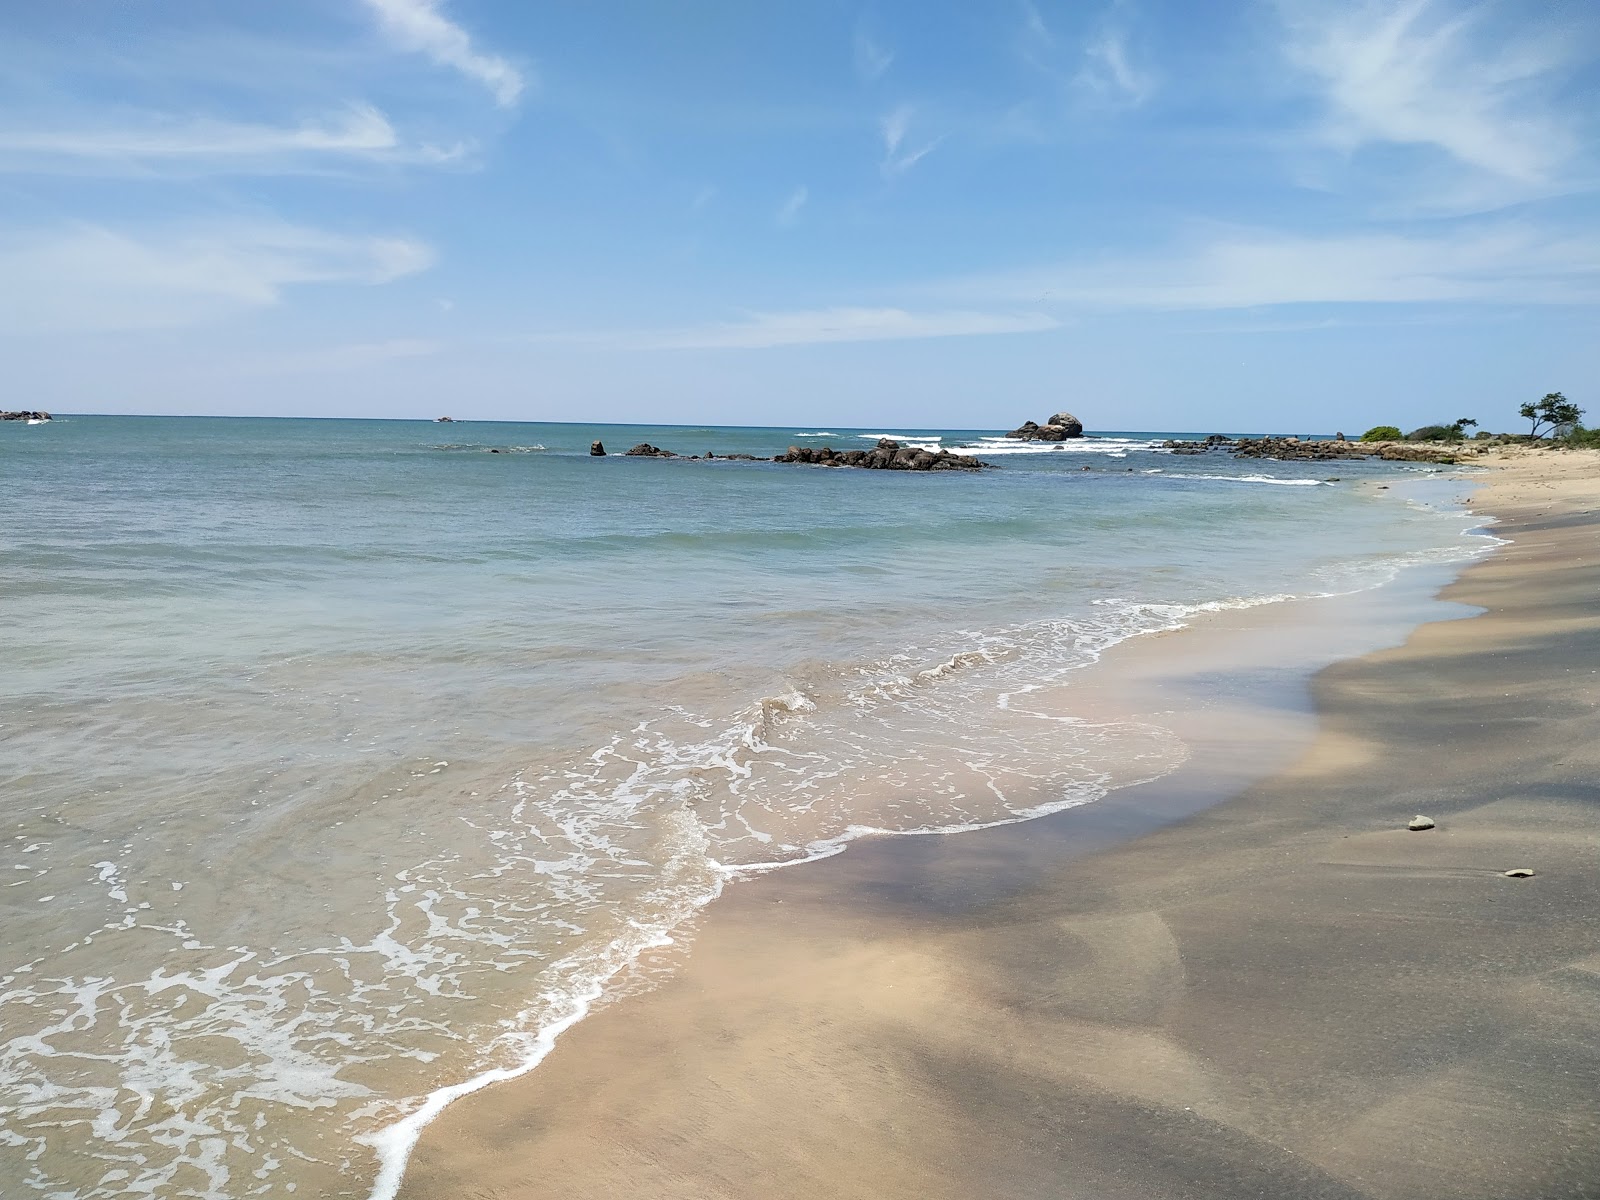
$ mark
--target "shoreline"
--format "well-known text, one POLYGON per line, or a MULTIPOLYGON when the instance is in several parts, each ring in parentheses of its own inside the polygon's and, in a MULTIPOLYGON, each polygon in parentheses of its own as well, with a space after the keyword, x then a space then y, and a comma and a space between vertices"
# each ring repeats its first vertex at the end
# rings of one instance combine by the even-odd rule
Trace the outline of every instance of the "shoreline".
MULTIPOLYGON (((725 897, 703 918, 693 953, 659 989, 610 1003, 561 1040, 559 1051, 535 1074, 459 1102, 424 1133, 399 1195, 406 1197, 460 1195, 463 1182, 477 1195, 549 1194, 553 1164, 564 1192, 581 1196, 630 1184, 632 1195, 741 1195, 758 1186, 718 1173, 719 1154, 730 1152, 724 1127, 759 1118, 763 1102, 783 1112, 786 1096, 818 1089, 837 1101, 875 1093, 871 1080, 853 1079, 848 1062, 818 1078, 803 1071, 766 1090, 759 1083, 783 1064, 770 1061, 787 1039, 759 1016, 784 1000, 771 994, 771 980, 793 980, 792 958, 811 965, 805 986, 835 1002, 849 995, 852 983, 818 931, 828 930, 874 962, 887 946, 922 963, 969 957, 973 921, 998 945, 1017 941, 1038 922, 1036 910, 1083 888, 1075 870, 1132 856, 1167 834, 1181 839, 1204 823, 1238 825, 1219 816, 1328 757, 1330 739, 1341 767, 1358 760, 1360 749, 1325 718, 1311 754, 1270 781, 1211 809, 1208 802, 1239 790, 1238 772, 1222 768, 1238 748, 1227 748, 1199 772, 1193 767, 1053 817, 952 838, 894 838, 855 843, 849 853, 801 872, 776 872, 725 897), (683 1115, 670 1075, 701 1059, 724 1095, 730 1085, 717 1046, 693 1035, 708 1023, 741 1040, 759 1030, 752 1056, 736 1073, 749 1102, 711 1114, 692 1131, 653 1132, 683 1115), (623 1078, 655 1098, 651 1120, 626 1122, 638 1136, 620 1137, 608 1105, 579 1101, 584 1078, 604 1096, 615 1096, 623 1078), (663 1139, 684 1153, 700 1138, 707 1165, 672 1183, 638 1185, 637 1171, 658 1158, 663 1139), (644 1048, 634 1027, 660 1018, 674 1031, 644 1048), (754 981, 741 962, 753 956, 767 966, 754 981), (546 1184, 525 1193, 510 1181, 541 1178, 546 1184), (1210 794, 1199 781, 1208 770, 1210 794), (1055 869, 1073 863, 1061 879, 1055 869)), ((843 1189, 846 1194, 962 1194, 951 1171, 921 1177, 908 1168, 857 1193, 814 1167, 763 1176, 758 1191, 800 1196, 843 1189)), ((1106 1052, 1126 1070, 1162 1048, 1130 1043, 1106 1052)), ((1000 1023, 1038 1005, 1025 986, 997 1010, 1000 1023)), ((1261 634, 1260 611, 1235 615, 1233 634, 1255 641, 1261 634)), ((869 994, 913 985, 919 971, 891 970, 869 994)), ((1475 563, 1446 593, 1472 589, 1467 579, 1503 557, 1503 553, 1475 563)), ((1102 962, 1098 983, 1117 992, 1119 971, 1102 962)), ((1153 662, 1159 637, 1127 642, 1153 662)), ((1318 678, 1318 698, 1325 701, 1326 677, 1350 668, 1347 662, 1318 678)), ((1078 981, 1091 1010, 1096 979, 1078 981)), ((1162 1088, 1152 1087, 1140 1102, 1161 1104, 1162 1088)), ((1286 743, 1281 727, 1259 745, 1286 743)), ((1421 631, 1404 647, 1370 657, 1405 655, 1421 631)), ((1119 1029, 1129 1024, 1125 1012, 1108 1024, 1119 1029)), ((793 1159, 782 1145, 766 1149, 793 1159)), ((802 1029, 811 1007, 796 1014, 802 1029)), ((869 1038, 862 1048, 882 1052, 869 1038)))
MULTIPOLYGON (((688 960, 654 990, 622 998, 572 1029, 539 1072, 452 1105, 422 1136, 399 1195, 846 1195, 1236 1195, 1254 1187, 1294 1195, 1583 1195, 1600 1177, 1600 1060, 1570 1032, 1586 1026, 1584 980, 1599 977, 1600 900, 1590 879, 1600 841, 1575 800, 1501 800, 1450 795, 1515 778, 1540 739, 1491 695, 1469 696, 1466 707, 1513 736, 1488 750, 1471 745, 1486 722, 1417 709, 1472 663, 1498 661, 1492 684, 1537 699, 1546 673, 1574 660, 1565 643, 1600 631, 1590 588, 1573 616, 1552 619, 1578 571, 1594 582, 1595 485, 1556 488, 1513 471, 1493 477, 1484 503, 1513 542, 1468 568, 1444 595, 1486 609, 1478 619, 1425 623, 1401 646, 1325 669, 1315 680, 1319 730, 1310 751, 1267 780, 1173 825, 1159 798, 1122 808, 1123 831, 1062 856, 1059 840, 1022 871, 1016 853, 1046 825, 1117 806, 1106 802, 1024 825, 948 838, 882 838, 802 872, 776 872, 727 895, 705 916, 688 960), (1542 1020, 1508 1022, 1493 997, 1553 974, 1579 981, 1526 999, 1542 1020), (1518 976, 1474 988, 1471 968, 1499 953, 1514 958, 1518 976), (1419 730, 1451 746, 1451 763, 1428 763, 1402 754, 1419 730), (1402 830, 1413 809, 1441 821, 1425 835, 1402 830), (1379 739, 1370 710, 1378 709, 1404 729, 1379 739), (1498 875, 1517 865, 1540 870, 1532 881, 1498 875), (1396 795, 1370 795, 1387 778, 1401 783, 1396 795), (1529 827, 1542 813, 1563 837, 1529 827)), ((1591 739, 1560 739, 1581 772, 1591 739)))
MULTIPOLYGON (((414 1144, 441 1113, 465 1097, 527 1077, 554 1051, 557 1038, 664 974, 671 974, 690 952, 695 930, 724 899, 727 885, 749 883, 791 868, 812 867, 846 852, 918 855, 903 843, 1029 828, 1028 845, 1046 847, 1038 861, 1065 861, 1208 807, 1286 762, 1295 747, 1310 742, 1313 720, 1304 685, 1318 668, 1397 640, 1431 613, 1441 620, 1449 607, 1433 598, 1442 583, 1492 547, 1487 544, 1425 566, 1392 559, 1390 579, 1360 583, 1348 591, 1262 596, 1232 602, 1156 605, 1173 624, 1123 633, 1072 674, 1071 681, 1031 693, 1028 708, 1060 709, 1054 718, 1118 726, 1153 722, 1182 743, 1205 747, 1200 763, 1186 762, 1145 780, 1111 783, 1097 797, 1056 799, 975 824, 897 830, 862 826, 814 845, 805 857, 745 864, 724 863, 718 892, 669 931, 640 926, 636 947, 619 952, 603 976, 590 977, 570 998, 570 1010, 516 1039, 527 1048, 520 1061, 437 1087, 407 1116, 357 1140, 378 1154, 379 1169, 370 1200, 388 1200, 397 1194, 414 1144), (1241 660, 1250 659, 1251 684, 1270 688, 1272 701, 1253 698, 1246 712, 1236 697, 1198 724, 1161 708, 1174 681, 1167 638, 1178 637, 1186 672, 1200 668, 1210 680, 1236 692, 1241 660), (1248 736, 1220 731, 1229 722, 1248 724, 1248 736)), ((1463 538, 1487 535, 1462 497, 1457 498, 1463 538)))

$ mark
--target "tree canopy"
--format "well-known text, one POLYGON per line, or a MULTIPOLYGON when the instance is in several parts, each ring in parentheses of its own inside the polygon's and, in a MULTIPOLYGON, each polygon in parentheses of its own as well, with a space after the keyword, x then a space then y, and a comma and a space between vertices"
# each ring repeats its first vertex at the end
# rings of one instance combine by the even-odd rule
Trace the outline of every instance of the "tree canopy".
POLYGON ((1542 428, 1552 431, 1574 427, 1579 423, 1584 411, 1576 403, 1569 401, 1561 392, 1553 392, 1545 395, 1541 400, 1524 403, 1519 408, 1520 415, 1531 422, 1530 437, 1540 437, 1542 428))

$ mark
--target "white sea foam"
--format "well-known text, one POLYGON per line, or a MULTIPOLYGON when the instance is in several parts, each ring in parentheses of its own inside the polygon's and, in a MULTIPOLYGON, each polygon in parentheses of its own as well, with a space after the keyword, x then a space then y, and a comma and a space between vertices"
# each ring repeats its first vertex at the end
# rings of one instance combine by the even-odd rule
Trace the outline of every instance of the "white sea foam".
POLYGON ((999 455, 1101 455, 1116 458, 1124 458, 1132 451, 1166 453, 1159 440, 1098 437, 1086 437, 1054 442, 1032 441, 1002 437, 983 437, 974 442, 953 448, 953 452, 984 457, 999 455))
POLYGON ((1320 486, 1327 482, 1323 480, 1303 479, 1289 479, 1261 474, 1236 475, 1222 474, 1172 474, 1171 479, 1201 479, 1281 486, 1320 486))

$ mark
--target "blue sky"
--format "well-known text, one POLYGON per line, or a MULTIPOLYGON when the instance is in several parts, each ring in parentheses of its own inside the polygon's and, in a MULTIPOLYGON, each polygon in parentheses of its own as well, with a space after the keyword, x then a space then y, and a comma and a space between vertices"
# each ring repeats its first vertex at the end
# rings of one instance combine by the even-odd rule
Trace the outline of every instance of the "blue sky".
POLYGON ((1472 416, 1494 428, 1517 428, 1516 405, 1558 388, 1600 417, 1600 10, 1587 1, 1315 0, 896 0, 540 0, 59 0, 0 9, 0 330, 9 386, 1 406, 71 411, 996 427, 1070 408, 1092 429, 1350 429, 1472 416))

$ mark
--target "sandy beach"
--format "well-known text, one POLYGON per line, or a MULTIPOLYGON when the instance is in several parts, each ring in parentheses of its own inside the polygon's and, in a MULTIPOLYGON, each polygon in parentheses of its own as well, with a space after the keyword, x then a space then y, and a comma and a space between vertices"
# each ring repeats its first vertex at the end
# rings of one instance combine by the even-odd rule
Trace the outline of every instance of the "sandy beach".
POLYGON ((1591 453, 1526 453, 1469 476, 1505 545, 1467 569, 1442 597, 1458 606, 1391 648, 1327 665, 1310 688, 1273 682, 1272 613, 1236 614, 1202 629, 1127 644, 1129 683, 1099 701, 1122 714, 1174 710, 1220 687, 1225 703, 1193 706, 1194 760, 1171 776, 1046 820, 970 834, 868 841, 831 860, 737 884, 703 915, 686 951, 667 952, 652 981, 572 1029, 534 1073, 456 1102, 422 1135, 400 1193, 405 1198, 1049 1197, 1142 1200, 1171 1197, 1600 1198, 1600 657, 1600 458, 1591 453), (1177 676, 1170 638, 1211 638, 1177 676), (1408 832, 1412 815, 1427 814, 1437 828, 1408 832))

